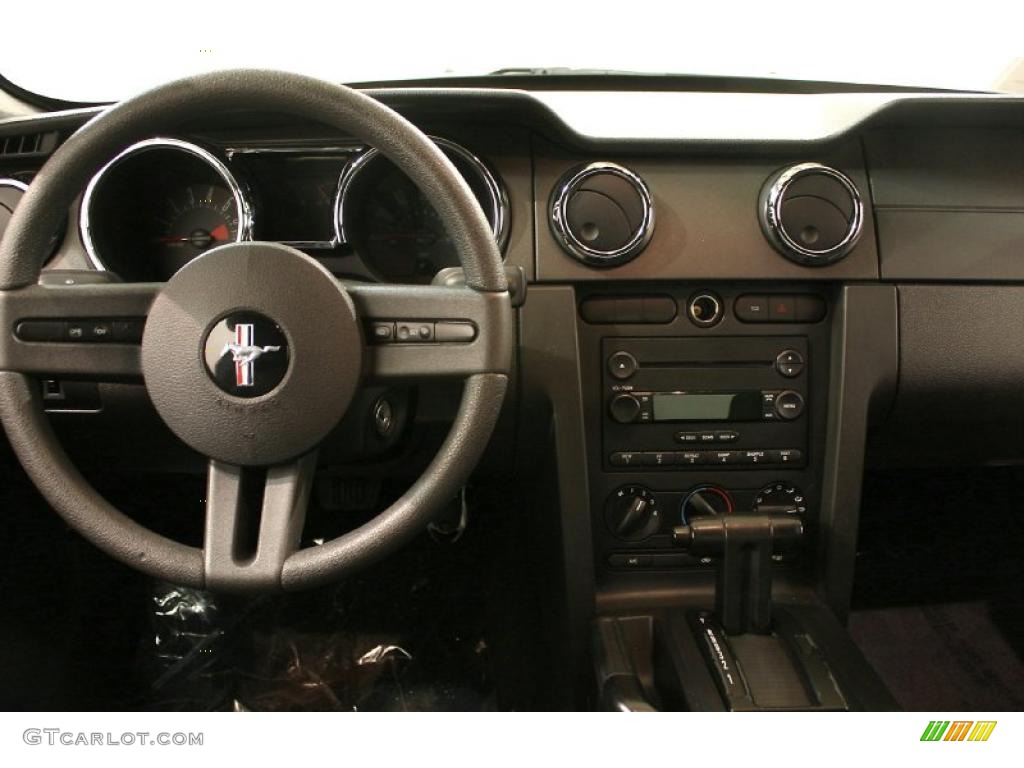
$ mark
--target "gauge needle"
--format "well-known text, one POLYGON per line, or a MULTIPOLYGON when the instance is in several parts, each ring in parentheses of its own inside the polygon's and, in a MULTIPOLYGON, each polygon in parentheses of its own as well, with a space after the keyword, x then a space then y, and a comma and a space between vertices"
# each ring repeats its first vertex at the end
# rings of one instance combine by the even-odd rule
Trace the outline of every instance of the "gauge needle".
MULTIPOLYGON (((209 237, 215 241, 221 241, 229 239, 230 235, 227 225, 221 224, 209 232, 209 237)), ((195 237, 195 232, 194 234, 183 236, 166 236, 158 238, 159 242, 164 243, 184 243, 192 241, 195 237)))

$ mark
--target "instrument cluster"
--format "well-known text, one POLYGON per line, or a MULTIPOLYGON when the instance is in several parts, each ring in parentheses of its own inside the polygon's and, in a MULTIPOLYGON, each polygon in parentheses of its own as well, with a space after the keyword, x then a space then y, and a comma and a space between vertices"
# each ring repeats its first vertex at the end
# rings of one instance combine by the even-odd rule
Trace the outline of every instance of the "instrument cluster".
MULTIPOLYGON (((113 272, 126 281, 165 281, 185 264, 220 244, 249 240, 284 242, 340 267, 341 271, 386 282, 427 284, 443 268, 460 265, 454 246, 436 211, 410 179, 376 148, 348 145, 328 147, 276 146, 221 149, 176 138, 151 138, 128 147, 97 172, 86 189, 80 209, 79 224, 83 245, 94 268, 113 272)), ((490 167, 470 151, 446 139, 434 138, 478 199, 502 251, 508 239, 509 207, 504 185, 490 167)))

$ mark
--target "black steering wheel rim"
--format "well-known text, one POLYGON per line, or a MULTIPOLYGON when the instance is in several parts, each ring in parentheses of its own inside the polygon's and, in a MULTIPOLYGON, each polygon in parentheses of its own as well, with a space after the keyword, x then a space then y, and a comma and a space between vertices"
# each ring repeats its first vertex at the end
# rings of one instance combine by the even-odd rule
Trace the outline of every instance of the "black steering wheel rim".
MULTIPOLYGON (((189 586, 248 591, 303 588, 330 581, 365 567, 410 539, 465 482, 492 433, 505 392, 512 355, 513 323, 501 258, 490 227, 465 181, 433 142, 403 118, 375 100, 351 89, 302 76, 272 71, 238 70, 201 75, 161 86, 115 106, 90 121, 59 148, 36 177, 15 212, 0 248, 0 312, 7 323, 0 349, 0 414, 12 446, 35 485, 70 525, 110 555, 150 575, 189 586), (73 466, 54 435, 29 372, 39 369, 17 363, 34 349, 15 338, 13 328, 28 297, 40 296, 37 284, 50 235, 92 174, 123 146, 208 114, 236 110, 273 110, 330 125, 378 148, 414 181, 435 208, 449 232, 464 269, 469 293, 486 308, 477 319, 478 342, 470 346, 485 351, 486 364, 467 365, 463 399, 448 437, 428 469, 397 502, 363 526, 319 547, 298 550, 297 543, 315 461, 309 454, 297 457, 283 481, 278 466, 268 468, 265 499, 277 499, 281 509, 264 507, 264 515, 283 516, 268 533, 266 562, 236 561, 230 553, 213 545, 230 534, 216 528, 211 505, 223 494, 236 491, 237 472, 219 461, 211 461, 205 549, 191 547, 158 535, 130 519, 102 498, 73 466)), ((382 286, 364 297, 376 307, 403 294, 382 286)), ((425 293, 414 296, 409 306, 435 307, 449 297, 425 293)), ((467 297, 451 295, 455 305, 467 306, 467 297)), ((306 257, 295 252, 291 257, 299 266, 306 257)), ((41 300, 52 305, 55 293, 41 300)))

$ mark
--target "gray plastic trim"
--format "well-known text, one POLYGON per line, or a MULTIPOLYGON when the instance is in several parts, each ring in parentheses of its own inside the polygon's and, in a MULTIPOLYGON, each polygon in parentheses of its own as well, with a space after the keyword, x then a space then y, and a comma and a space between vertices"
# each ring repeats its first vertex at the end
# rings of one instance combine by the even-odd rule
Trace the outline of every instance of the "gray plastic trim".
POLYGON ((852 592, 867 430, 872 416, 887 410, 896 390, 899 367, 898 305, 896 287, 887 285, 851 285, 843 288, 832 318, 832 349, 821 507, 819 518, 822 553, 819 559, 825 601, 842 621, 847 616, 852 592))

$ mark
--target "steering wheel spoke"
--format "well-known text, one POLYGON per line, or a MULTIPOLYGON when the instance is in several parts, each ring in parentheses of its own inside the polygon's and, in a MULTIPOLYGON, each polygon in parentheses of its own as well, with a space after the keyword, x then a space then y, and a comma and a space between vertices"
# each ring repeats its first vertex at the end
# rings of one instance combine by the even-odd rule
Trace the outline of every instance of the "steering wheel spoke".
POLYGON ((0 292, 0 370, 32 374, 82 376, 104 379, 136 378, 141 376, 140 345, 142 329, 150 307, 160 288, 160 284, 146 283, 125 284, 104 283, 67 286, 51 286, 33 285, 0 292))
POLYGON ((514 327, 510 295, 506 292, 489 292, 457 287, 385 285, 353 285, 346 287, 363 322, 367 342, 366 377, 375 380, 464 377, 479 373, 508 373, 511 368, 511 351, 514 347, 514 327), (482 329, 498 329, 500 333, 483 333, 482 329))
POLYGON ((312 486, 316 462, 315 450, 292 462, 263 469, 250 469, 213 460, 209 462, 207 489, 204 558, 205 579, 208 588, 227 590, 250 589, 255 585, 269 589, 279 589, 284 563, 298 548, 312 486))

